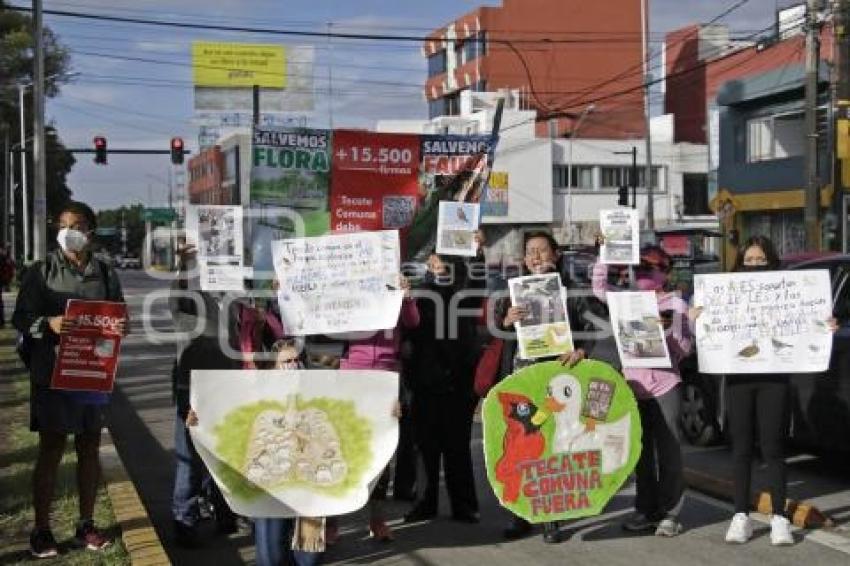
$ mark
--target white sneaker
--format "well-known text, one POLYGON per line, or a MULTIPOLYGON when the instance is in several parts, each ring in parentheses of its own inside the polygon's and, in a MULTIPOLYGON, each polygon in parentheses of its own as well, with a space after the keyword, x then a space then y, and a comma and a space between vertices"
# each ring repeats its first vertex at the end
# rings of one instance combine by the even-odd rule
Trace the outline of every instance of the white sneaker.
POLYGON ((726 543, 735 543, 742 544, 748 542, 752 536, 753 532, 752 524, 749 516, 745 513, 736 513, 733 517, 725 536, 726 543))
POLYGON ((773 515, 771 519, 771 530, 770 537, 772 545, 794 545, 794 539, 791 532, 791 525, 789 520, 783 516, 773 515))

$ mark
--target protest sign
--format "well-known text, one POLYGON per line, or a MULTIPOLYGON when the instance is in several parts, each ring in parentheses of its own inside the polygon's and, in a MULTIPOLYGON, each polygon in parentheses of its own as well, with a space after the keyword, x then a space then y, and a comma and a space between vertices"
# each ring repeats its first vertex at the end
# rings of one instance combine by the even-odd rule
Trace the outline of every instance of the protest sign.
POLYGON ((621 375, 609 365, 595 360, 585 360, 570 369, 557 362, 538 363, 518 371, 495 386, 485 398, 482 410, 485 462, 488 480, 501 504, 512 512, 534 523, 585 517, 599 514, 624 483, 636 465, 641 449, 641 431, 640 418, 632 391, 621 375))
POLYGON ((639 264, 640 260, 639 218, 637 210, 626 208, 600 210, 600 230, 604 238, 599 254, 601 263, 606 264, 635 265, 639 264))
POLYGON ((189 205, 186 209, 186 225, 187 243, 197 248, 197 258, 200 274, 200 286, 203 291, 213 291, 242 290, 244 286, 243 253, 243 223, 242 208, 238 206, 212 205, 189 205))
POLYGON ((510 296, 512 305, 525 308, 529 314, 515 325, 520 358, 533 359, 558 355, 572 351, 574 347, 566 307, 566 291, 562 285, 558 273, 513 278, 508 281, 510 296))
POLYGON ((380 330, 394 328, 398 321, 403 293, 399 287, 400 265, 398 231, 381 231, 334 235, 319 237, 292 239, 273 242, 274 263, 279 283, 278 297, 284 326, 290 334, 305 335, 380 330))
POLYGON ((695 275, 694 305, 703 309, 696 321, 696 333, 699 368, 701 372, 714 374, 795 373, 821 372, 828 370, 833 338, 827 322, 833 314, 830 279, 828 270, 801 270, 695 275))
POLYGON ((77 321, 73 331, 60 335, 59 349, 51 381, 51 388, 75 391, 112 392, 122 337, 117 325, 128 317, 126 304, 118 302, 74 300, 68 301, 64 317, 77 321))
POLYGON ((191 404, 198 416, 198 425, 190 429, 194 445, 234 512, 249 517, 332 516, 356 511, 366 505, 370 489, 394 453, 398 439, 398 420, 391 413, 398 394, 398 375, 392 372, 367 370, 193 370, 191 380, 191 404))
POLYGON ((623 291, 621 292, 610 292, 606 294, 612 328, 621 362, 623 368, 672 368, 664 331, 659 313, 657 297, 655 291, 623 291))
POLYGON ((249 201, 251 213, 248 225, 250 246, 249 263, 256 273, 271 273, 273 266, 271 251, 271 241, 288 238, 325 235, 330 228, 329 207, 331 132, 326 130, 290 129, 279 127, 256 127, 253 132, 251 179, 249 201))
POLYGON ((437 245, 436 250, 438 254, 465 256, 474 257, 477 252, 477 246, 474 237, 479 225, 480 204, 440 201, 439 206, 439 215, 437 231, 437 245))
POLYGON ((332 164, 331 191, 331 229, 335 232, 387 230, 405 228, 412 223, 418 200, 417 169, 419 158, 419 136, 410 134, 390 134, 358 131, 338 130, 334 132, 334 150, 332 164))

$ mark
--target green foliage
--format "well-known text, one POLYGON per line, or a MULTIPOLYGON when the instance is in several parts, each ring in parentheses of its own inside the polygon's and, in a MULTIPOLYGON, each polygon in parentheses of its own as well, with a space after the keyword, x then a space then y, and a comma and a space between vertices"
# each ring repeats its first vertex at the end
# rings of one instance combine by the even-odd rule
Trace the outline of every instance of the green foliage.
POLYGON ((145 223, 143 217, 144 206, 140 204, 129 206, 123 206, 117 209, 101 210, 97 212, 98 227, 116 227, 117 235, 113 237, 98 237, 99 247, 105 249, 114 255, 122 252, 122 246, 120 234, 122 223, 122 212, 127 230, 127 247, 128 255, 140 257, 145 235, 145 223))

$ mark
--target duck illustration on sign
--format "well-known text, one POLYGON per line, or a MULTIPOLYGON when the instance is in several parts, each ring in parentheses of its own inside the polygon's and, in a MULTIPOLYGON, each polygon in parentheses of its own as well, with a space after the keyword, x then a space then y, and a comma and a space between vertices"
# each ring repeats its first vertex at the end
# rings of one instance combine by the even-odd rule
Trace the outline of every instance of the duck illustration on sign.
POLYGON ((610 366, 602 362, 586 360, 569 369, 557 362, 539 363, 520 370, 495 386, 484 401, 483 410, 485 462, 490 483, 501 504, 516 514, 534 523, 598 515, 624 483, 636 465, 640 452, 641 427, 635 399, 623 377, 610 366))

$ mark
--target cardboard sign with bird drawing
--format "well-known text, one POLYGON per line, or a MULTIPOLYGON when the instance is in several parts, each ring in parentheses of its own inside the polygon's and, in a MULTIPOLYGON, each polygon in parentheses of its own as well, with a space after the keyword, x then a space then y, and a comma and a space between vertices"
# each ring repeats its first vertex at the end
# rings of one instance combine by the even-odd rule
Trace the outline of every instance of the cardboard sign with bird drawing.
POLYGON ((622 486, 636 465, 641 449, 641 427, 635 399, 624 378, 608 364, 586 359, 570 369, 557 362, 538 363, 518 371, 495 386, 484 401, 483 412, 485 457, 488 479, 501 504, 514 513, 534 523, 598 515, 622 486))

